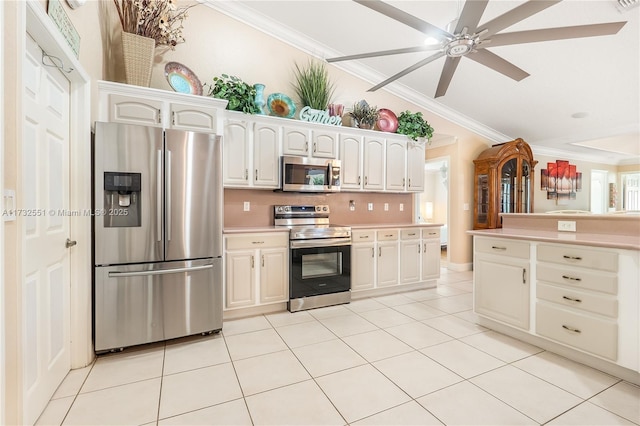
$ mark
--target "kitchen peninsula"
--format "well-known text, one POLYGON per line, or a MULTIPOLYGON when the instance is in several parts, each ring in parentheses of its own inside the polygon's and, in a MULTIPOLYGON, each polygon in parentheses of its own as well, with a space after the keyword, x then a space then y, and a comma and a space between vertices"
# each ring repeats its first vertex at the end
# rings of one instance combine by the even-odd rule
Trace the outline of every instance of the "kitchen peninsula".
POLYGON ((503 227, 498 229, 468 231, 474 238, 474 310, 479 316, 482 325, 634 382, 640 384, 640 295, 638 279, 640 275, 640 216, 631 214, 503 214, 503 227))

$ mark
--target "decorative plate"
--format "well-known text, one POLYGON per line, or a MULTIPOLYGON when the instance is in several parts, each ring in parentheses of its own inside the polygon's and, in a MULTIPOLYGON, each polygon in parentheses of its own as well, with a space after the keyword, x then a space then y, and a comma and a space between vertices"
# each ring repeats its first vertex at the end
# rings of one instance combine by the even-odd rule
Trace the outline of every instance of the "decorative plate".
POLYGON ((268 96, 266 105, 270 115, 287 118, 293 118, 296 111, 296 107, 294 103, 288 96, 281 93, 273 93, 268 96))
POLYGON ((203 88, 199 79, 189 68, 182 64, 177 62, 168 62, 165 67, 165 77, 172 88, 177 92, 198 95, 203 95, 203 88))
POLYGON ((388 109, 379 109, 379 118, 376 123, 376 127, 381 131, 386 132, 395 133, 398 127, 398 121, 397 117, 394 112, 388 109))

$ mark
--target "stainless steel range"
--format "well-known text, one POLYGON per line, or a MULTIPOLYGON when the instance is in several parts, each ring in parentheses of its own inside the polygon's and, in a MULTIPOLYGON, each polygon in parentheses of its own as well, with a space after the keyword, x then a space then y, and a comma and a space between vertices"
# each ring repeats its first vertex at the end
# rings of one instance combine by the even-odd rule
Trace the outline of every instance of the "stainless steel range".
POLYGON ((290 312, 351 302, 351 263, 350 259, 351 237, 351 227, 332 225, 329 221, 329 205, 298 205, 296 206, 274 206, 274 225, 290 228, 290 299, 288 306, 290 312))

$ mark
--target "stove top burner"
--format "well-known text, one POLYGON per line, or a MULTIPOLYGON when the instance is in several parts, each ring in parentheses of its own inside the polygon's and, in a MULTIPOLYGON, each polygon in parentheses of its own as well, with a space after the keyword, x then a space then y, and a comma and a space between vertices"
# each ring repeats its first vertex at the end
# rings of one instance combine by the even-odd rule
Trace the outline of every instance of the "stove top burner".
POLYGON ((328 205, 315 205, 281 206, 274 206, 274 225, 288 227, 290 230, 290 240, 307 240, 330 239, 338 239, 345 244, 350 244, 351 240, 351 228, 347 226, 334 225, 329 223, 329 216, 330 210, 328 205))

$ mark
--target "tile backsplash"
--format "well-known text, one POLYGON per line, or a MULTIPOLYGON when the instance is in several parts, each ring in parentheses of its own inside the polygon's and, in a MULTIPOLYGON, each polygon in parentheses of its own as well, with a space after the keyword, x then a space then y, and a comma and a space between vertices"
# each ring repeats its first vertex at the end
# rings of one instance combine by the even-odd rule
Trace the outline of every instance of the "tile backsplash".
POLYGON ((399 223, 412 223, 413 194, 377 193, 349 192, 315 194, 306 193, 281 192, 270 190, 224 189, 224 227, 255 227, 272 226, 274 221, 273 205, 308 205, 325 204, 329 205, 331 210, 330 219, 331 223, 346 225, 399 223), (249 211, 244 211, 244 203, 249 202, 249 211), (354 201, 355 209, 350 211, 350 201, 354 201), (368 203, 373 203, 373 211, 368 210, 368 203), (388 211, 384 210, 385 203, 388 204, 388 211), (403 210, 399 210, 402 204, 403 210))

